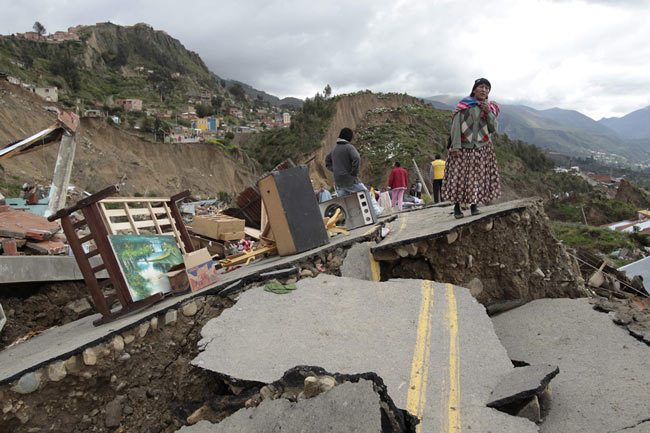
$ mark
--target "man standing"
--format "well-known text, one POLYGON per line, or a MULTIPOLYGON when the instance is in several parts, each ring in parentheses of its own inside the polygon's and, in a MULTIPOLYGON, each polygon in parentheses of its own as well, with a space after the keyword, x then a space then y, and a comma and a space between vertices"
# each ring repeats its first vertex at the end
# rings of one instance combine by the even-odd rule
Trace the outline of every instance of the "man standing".
POLYGON ((360 181, 358 177, 360 166, 360 156, 357 150, 351 143, 353 136, 353 131, 348 128, 343 128, 340 132, 335 148, 326 156, 325 162, 327 169, 333 173, 336 190, 339 197, 365 190, 365 185, 360 181))
POLYGON ((439 203, 441 198, 441 189, 444 176, 445 162, 444 160, 441 160, 441 156, 439 154, 435 154, 435 160, 431 164, 430 172, 430 176, 432 180, 433 187, 434 203, 439 203))
POLYGON ((422 184, 419 178, 416 180, 415 189, 415 195, 417 198, 421 198, 422 184))

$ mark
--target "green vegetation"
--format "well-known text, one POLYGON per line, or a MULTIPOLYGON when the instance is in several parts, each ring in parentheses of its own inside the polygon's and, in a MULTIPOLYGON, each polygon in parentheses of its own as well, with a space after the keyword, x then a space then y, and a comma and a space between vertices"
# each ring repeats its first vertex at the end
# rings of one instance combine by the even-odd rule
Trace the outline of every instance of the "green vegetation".
MULTIPOLYGON (((626 248, 632 250, 645 247, 650 245, 650 240, 645 236, 634 233, 627 233, 614 231, 576 223, 569 223, 553 221, 551 227, 556 237, 562 241, 566 246, 579 250, 585 250, 595 255, 603 254, 607 255, 618 249, 626 248)), ((614 256, 608 256, 608 259, 612 261, 617 267, 629 263, 614 256)))
POLYGON ((291 126, 287 128, 268 130, 253 137, 244 145, 244 150, 258 161, 264 170, 268 170, 288 158, 295 158, 317 149, 328 128, 331 119, 335 113, 336 105, 335 101, 323 98, 318 92, 314 98, 307 98, 302 108, 293 115, 291 126))
POLYGON ((552 220, 577 223, 578 222, 583 222, 586 216, 588 224, 599 225, 611 223, 623 220, 635 218, 637 213, 637 209, 634 205, 587 194, 572 196, 566 199, 556 199, 547 201, 544 206, 545 211, 552 220))

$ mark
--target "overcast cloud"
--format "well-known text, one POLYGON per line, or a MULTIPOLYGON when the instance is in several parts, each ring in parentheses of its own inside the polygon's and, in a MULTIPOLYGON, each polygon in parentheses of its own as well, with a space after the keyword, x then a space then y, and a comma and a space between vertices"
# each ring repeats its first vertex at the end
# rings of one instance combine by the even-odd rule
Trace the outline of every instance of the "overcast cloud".
POLYGON ((521 103, 540 109, 554 107, 577 110, 594 118, 621 116, 650 104, 650 1, 504 0, 390 0, 280 0, 224 2, 196 1, 130 1, 60 0, 56 2, 25 0, 4 5, 0 23, 0 34, 30 31, 35 20, 41 22, 49 32, 66 29, 71 26, 109 21, 123 26, 144 22, 177 38, 189 49, 197 52, 213 72, 225 78, 236 79, 280 97, 309 97, 330 84, 335 94, 367 89, 385 92, 404 92, 421 97, 443 94, 466 95, 477 77, 487 77, 493 84, 491 98, 502 103, 521 103))

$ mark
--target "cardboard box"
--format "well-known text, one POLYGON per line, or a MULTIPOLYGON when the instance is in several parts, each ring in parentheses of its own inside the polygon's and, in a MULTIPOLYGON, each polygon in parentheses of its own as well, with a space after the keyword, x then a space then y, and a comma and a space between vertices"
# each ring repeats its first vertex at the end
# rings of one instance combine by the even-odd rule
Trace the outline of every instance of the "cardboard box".
POLYGON ((178 295, 201 289, 210 285, 218 281, 217 263, 212 260, 212 259, 206 247, 199 250, 183 255, 183 259, 184 263, 174 266, 165 274, 169 279, 173 294, 178 295))
POLYGON ((239 239, 243 239, 245 235, 244 231, 245 225, 245 220, 231 217, 224 215, 215 215, 213 216, 196 216, 193 221, 191 229, 193 233, 214 239, 226 241, 239 239))

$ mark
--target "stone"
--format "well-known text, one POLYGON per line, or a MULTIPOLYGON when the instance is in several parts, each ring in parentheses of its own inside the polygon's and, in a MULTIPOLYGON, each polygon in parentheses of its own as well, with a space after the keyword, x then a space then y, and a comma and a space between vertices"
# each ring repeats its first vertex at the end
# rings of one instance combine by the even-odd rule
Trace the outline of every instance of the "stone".
POLYGON ((533 396, 530 400, 516 415, 520 417, 525 418, 535 423, 539 422, 541 419, 540 404, 537 396, 533 396))
POLYGON ((202 406, 191 414, 187 419, 187 423, 191 425, 193 425, 197 423, 202 420, 206 419, 211 412, 212 414, 212 411, 209 405, 206 405, 202 406))
POLYGON ((68 303, 66 307, 74 312, 79 315, 85 314, 92 311, 92 307, 87 299, 85 297, 78 300, 68 303))
POLYGON ((305 395, 304 391, 301 391, 298 395, 296 399, 297 402, 307 399, 306 395, 305 395))
POLYGON ((5 400, 2 405, 2 410, 3 414, 9 413, 13 408, 13 404, 11 400, 5 400))
POLYGON ((303 269, 300 274, 302 278, 303 277, 305 278, 309 277, 313 277, 314 276, 313 272, 309 269, 303 269))
POLYGON ((318 381, 319 385, 319 388, 320 392, 326 392, 333 388, 337 383, 335 379, 333 377, 329 376, 321 376, 318 381))
POLYGON ((150 327, 150 323, 147 321, 139 326, 138 329, 138 334, 140 338, 144 338, 146 335, 150 327))
POLYGON ((154 331, 158 330, 158 319, 159 318, 155 317, 151 319, 150 324, 152 330, 154 331))
POLYGON ((467 268, 472 268, 473 264, 473 257, 470 253, 470 255, 468 255, 467 268))
POLYGON ((36 371, 24 374, 18 381, 11 389, 11 390, 20 394, 29 394, 35 391, 39 388, 41 381, 42 374, 39 369, 36 371))
POLYGON ((319 394, 320 390, 318 378, 314 376, 309 376, 304 379, 304 394, 305 398, 311 398, 319 394))
POLYGON ((487 232, 492 230, 494 226, 494 224, 493 220, 490 220, 489 222, 484 225, 484 230, 487 232))
POLYGON ((401 257, 394 251, 396 250, 388 249, 386 250, 382 250, 376 251, 372 253, 375 260, 378 261, 392 261, 397 260, 401 257))
POLYGON ((276 388, 272 385, 266 385, 260 389, 260 394, 263 400, 271 399, 276 392, 276 388))
POLYGON ((446 239, 447 237, 447 243, 450 244, 454 243, 457 239, 458 240, 459 235, 458 232, 453 232, 448 234, 447 233, 446 239))
POLYGON ((123 337, 119 335, 115 336, 112 342, 112 346, 114 351, 117 353, 121 353, 124 349, 125 342, 124 341, 123 337))
POLYGON ((287 391, 283 393, 282 393, 280 397, 288 400, 294 401, 296 400, 296 396, 292 393, 288 391, 287 391))
POLYGON ((484 287, 482 281, 478 278, 473 278, 467 285, 470 290, 471 295, 475 298, 477 298, 483 291, 484 287))
POLYGON ((550 383, 542 393, 538 395, 541 416, 543 416, 549 412, 551 407, 552 391, 550 383))
POLYGON ((510 215, 509 218, 510 221, 515 224, 519 223, 521 221, 521 217, 518 213, 514 213, 510 215))
POLYGON ((123 414, 126 415, 130 415, 134 413, 134 409, 130 406, 128 404, 124 406, 123 410, 123 414))
POLYGON ((426 241, 422 241, 422 242, 417 243, 417 253, 420 255, 425 255, 429 249, 430 244, 426 241))
POLYGON ((120 425, 122 417, 122 404, 121 399, 117 398, 108 403, 105 408, 105 423, 106 427, 116 427, 120 425))
POLYGON ((76 373, 80 371, 82 367, 78 356, 74 355, 64 361, 64 363, 67 373, 76 373))
POLYGON ((533 273, 533 274, 538 276, 542 278, 546 277, 545 276, 545 274, 538 266, 533 273))
POLYGON ((187 317, 189 317, 193 316, 197 313, 198 309, 198 305, 194 302, 190 302, 188 303, 183 305, 182 308, 182 314, 187 317))
POLYGON ((66 367, 64 361, 60 361, 52 364, 48 366, 47 371, 48 376, 49 380, 54 381, 52 382, 57 382, 61 380, 67 376, 66 367))
POLYGON ((285 284, 292 284, 297 282, 297 278, 295 277, 291 277, 286 280, 285 284))
POLYGON ((97 354, 96 354, 94 349, 93 348, 89 348, 84 350, 82 354, 83 358, 84 364, 88 366, 96 365, 97 361, 97 354))
POLYGON ((128 344, 132 343, 135 339, 135 335, 131 333, 129 333, 123 335, 123 339, 124 343, 128 345, 128 344))
POLYGON ((123 353, 119 358, 120 361, 125 361, 130 359, 131 357, 132 356, 128 353, 123 353))
POLYGON ((165 315, 164 322, 165 326, 169 325, 176 322, 177 320, 177 311, 175 310, 168 310, 165 315))
POLYGON ((245 402, 245 406, 246 408, 257 407, 262 401, 262 397, 258 394, 256 394, 245 402))

